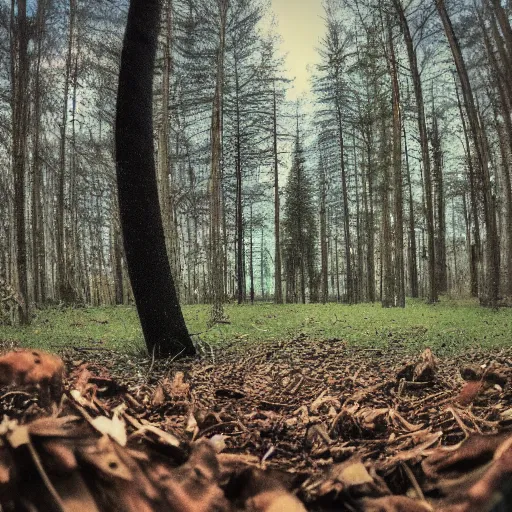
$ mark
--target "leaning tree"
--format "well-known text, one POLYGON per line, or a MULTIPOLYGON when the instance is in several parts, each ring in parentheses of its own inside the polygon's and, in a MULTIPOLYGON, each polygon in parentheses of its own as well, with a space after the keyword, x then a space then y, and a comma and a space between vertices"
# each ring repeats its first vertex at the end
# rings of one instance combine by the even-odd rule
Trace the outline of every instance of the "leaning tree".
POLYGON ((116 122, 116 163, 120 216, 128 269, 134 296, 148 351, 158 357, 185 355, 193 355, 195 351, 182 314, 169 264, 159 203, 153 144, 152 94, 154 64, 156 51, 160 9, 160 0, 131 0, 122 52, 118 91, 116 122))

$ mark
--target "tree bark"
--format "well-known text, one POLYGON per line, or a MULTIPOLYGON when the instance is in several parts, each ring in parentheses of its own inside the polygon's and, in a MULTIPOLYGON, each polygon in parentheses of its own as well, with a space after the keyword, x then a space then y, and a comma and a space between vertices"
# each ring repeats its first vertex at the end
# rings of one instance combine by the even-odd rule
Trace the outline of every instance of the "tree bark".
POLYGON ((244 264, 244 240, 243 217, 242 188, 242 172, 241 149, 240 112, 238 62, 237 54, 235 49, 234 65, 235 77, 235 105, 236 127, 235 152, 236 150, 235 161, 236 191, 236 215, 237 263, 236 267, 237 279, 237 300, 238 304, 242 304, 244 300, 245 281, 244 264))
POLYGON ((37 24, 36 37, 37 53, 34 77, 34 107, 33 158, 32 167, 33 177, 32 200, 32 245, 33 277, 34 289, 33 294, 35 304, 43 304, 46 299, 46 260, 45 249, 44 214, 42 202, 43 190, 42 161, 40 145, 41 140, 41 118, 42 114, 41 99, 42 92, 41 79, 42 46, 45 28, 47 4, 46 0, 40 0, 37 7, 37 24))
POLYGON ((166 243, 167 252, 170 258, 171 270, 174 276, 177 276, 178 267, 176 263, 175 252, 175 236, 173 213, 171 206, 170 164, 170 81, 172 64, 171 60, 172 28, 172 0, 165 1, 165 9, 163 14, 164 38, 162 51, 163 53, 163 65, 161 87, 161 104, 160 125, 158 131, 158 174, 159 196, 163 226, 166 243))
POLYGON ((471 220, 473 220, 474 228, 474 242, 470 247, 470 251, 468 251, 469 258, 470 278, 470 292, 472 297, 478 297, 479 293, 479 285, 478 264, 481 259, 481 247, 480 224, 478 216, 478 206, 479 202, 476 187, 476 181, 467 126, 461 102, 457 84, 455 82, 455 88, 458 106, 463 130, 468 170, 470 189, 470 215, 468 211, 468 224, 471 235, 471 220))
POLYGON ((221 206, 221 161, 222 145, 221 141, 222 125, 222 100, 223 96, 225 41, 227 18, 227 12, 229 0, 217 0, 219 15, 219 23, 220 35, 217 53, 217 70, 215 91, 212 110, 211 137, 211 176, 210 180, 211 194, 211 205, 210 246, 212 293, 212 308, 211 323, 220 322, 224 316, 223 306, 224 298, 223 259, 221 232, 222 211, 221 206))
POLYGON ((345 253, 346 265, 346 281, 347 285, 346 294, 346 300, 351 305, 354 301, 351 247, 350 218, 347 181, 347 175, 345 163, 345 153, 344 134, 342 122, 342 115, 340 102, 338 96, 338 92, 336 92, 336 110, 338 125, 339 148, 340 154, 341 181, 342 189, 343 213, 344 217, 343 221, 344 229, 345 253))
POLYGON ((20 325, 25 325, 29 324, 28 297, 28 282, 25 202, 26 194, 26 163, 29 107, 28 88, 29 57, 28 52, 29 39, 26 0, 11 1, 11 50, 12 124, 13 156, 12 162, 14 181, 14 209, 17 286, 19 298, 18 311, 20 325))
POLYGON ((122 54, 117 103, 116 128, 116 162, 120 215, 129 274, 148 352, 158 357, 195 354, 195 349, 185 324, 171 273, 160 211, 153 147, 152 95, 153 74, 159 19, 159 0, 131 0, 122 54))
POLYGON ((320 300, 324 305, 328 299, 328 257, 327 234, 327 214, 326 203, 327 187, 324 163, 321 151, 320 149, 320 216, 320 241, 321 263, 321 295, 320 300))
POLYGON ((436 263, 436 287, 438 291, 442 293, 447 291, 447 285, 446 242, 445 196, 444 198, 443 161, 443 155, 441 146, 441 142, 436 114, 433 112, 433 116, 431 135, 431 139, 433 159, 433 179, 435 186, 435 191, 434 195, 436 212, 435 239, 436 263))
POLYGON ((488 157, 485 139, 484 130, 479 121, 478 114, 469 77, 462 53, 450 19, 446 9, 444 0, 436 0, 436 4, 452 53, 461 85, 465 107, 468 115, 469 124, 477 155, 479 176, 482 189, 482 201, 487 235, 486 248, 487 271, 485 293, 481 299, 484 305, 495 306, 498 299, 500 279, 500 270, 497 227, 488 164, 488 157))
POLYGON ((394 5, 398 15, 405 41, 407 50, 417 109, 417 118, 422 158, 425 190, 425 203, 428 238, 428 303, 436 303, 438 299, 435 276, 436 270, 435 245, 434 238, 434 217, 432 193, 432 183, 430 159, 427 131, 425 117, 424 100, 416 53, 411 35, 409 26, 401 0, 393 0, 394 5))
POLYGON ((274 169, 274 230, 275 236, 274 275, 274 302, 277 304, 283 304, 282 285, 282 271, 280 239, 280 208, 279 185, 279 170, 278 147, 277 118, 277 104, 275 84, 275 79, 273 82, 273 147, 274 169))
POLYGON ((419 298, 419 293, 417 256, 416 229, 414 210, 414 204, 410 166, 409 161, 409 156, 407 140, 407 135, 405 129, 405 123, 403 123, 404 147, 406 166, 408 193, 409 221, 409 245, 408 249, 409 257, 409 275, 412 298, 419 298))
POLYGON ((76 11, 76 0, 69 0, 69 17, 68 46, 65 66, 64 89, 61 123, 60 128, 59 167, 57 183, 56 240, 56 257, 57 261, 56 282, 56 293, 58 298, 66 302, 71 302, 73 299, 68 278, 67 265, 67 261, 65 253, 65 241, 66 237, 65 228, 65 177, 67 161, 66 156, 66 141, 67 133, 69 89, 72 64, 72 55, 75 33, 76 11))
POLYGON ((405 308, 405 277, 404 250, 403 205, 402 149, 401 139, 402 135, 402 121, 400 91, 398 72, 398 68, 393 41, 392 26, 388 23, 389 33, 389 45, 393 100, 393 169, 394 191, 394 299, 394 306, 405 308))

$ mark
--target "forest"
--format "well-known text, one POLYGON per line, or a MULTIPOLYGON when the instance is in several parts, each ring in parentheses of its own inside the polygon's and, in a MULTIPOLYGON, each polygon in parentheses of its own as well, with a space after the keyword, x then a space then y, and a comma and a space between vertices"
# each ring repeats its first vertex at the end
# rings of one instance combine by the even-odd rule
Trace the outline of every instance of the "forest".
POLYGON ((25 512, 509 512, 512 508, 512 5, 509 0, 307 0, 287 3, 275 0, 0 0, 0 511, 25 512), (322 30, 313 53, 304 58, 302 72, 283 49, 290 48, 290 28, 305 40, 319 23, 322 30))
MULTIPOLYGON (((281 302, 381 302, 384 307, 404 306, 406 296, 436 303, 441 295, 479 298, 482 305, 497 306, 512 296, 512 77, 512 34, 509 5, 498 0, 450 1, 327 0, 324 4, 324 34, 318 42, 319 63, 311 71, 311 93, 292 101, 287 93, 293 85, 280 44, 279 27, 267 2, 250 0, 167 0, 163 3, 154 82, 154 135, 160 203, 170 264, 181 304, 268 301, 281 302)), ((122 39, 128 5, 125 0, 97 2, 42 0, 35 2, 2 2, 0 9, 0 191, 0 262, 3 306, 10 322, 28 323, 30 308, 54 304, 129 304, 132 298, 121 238, 115 181, 114 134, 116 88, 122 39)))

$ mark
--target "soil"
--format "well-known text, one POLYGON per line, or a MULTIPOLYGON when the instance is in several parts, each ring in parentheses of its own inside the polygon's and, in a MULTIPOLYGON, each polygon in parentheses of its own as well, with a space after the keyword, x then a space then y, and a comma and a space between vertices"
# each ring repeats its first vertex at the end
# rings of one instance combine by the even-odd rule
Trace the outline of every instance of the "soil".
MULTIPOLYGON (((172 441, 154 435, 152 442, 178 446, 183 453, 183 461, 173 452, 173 467, 196 458, 209 468, 207 452, 197 452, 200 440, 209 439, 221 467, 222 482, 214 482, 222 501, 201 501, 175 510, 252 510, 271 511, 281 499, 280 512, 295 510, 434 511, 511 510, 509 483, 512 477, 512 349, 489 352, 472 351, 455 357, 437 357, 428 350, 412 356, 400 342, 389 351, 355 348, 338 339, 320 341, 303 338, 254 346, 230 345, 218 351, 204 345, 202 358, 160 361, 114 353, 108 350, 76 347, 61 354, 69 373, 65 381, 67 403, 52 416, 63 416, 66 408, 90 417, 122 417, 129 436, 148 426, 172 436, 172 441)), ((49 413, 34 397, 6 393, 0 400, 2 412, 26 424, 49 413)))

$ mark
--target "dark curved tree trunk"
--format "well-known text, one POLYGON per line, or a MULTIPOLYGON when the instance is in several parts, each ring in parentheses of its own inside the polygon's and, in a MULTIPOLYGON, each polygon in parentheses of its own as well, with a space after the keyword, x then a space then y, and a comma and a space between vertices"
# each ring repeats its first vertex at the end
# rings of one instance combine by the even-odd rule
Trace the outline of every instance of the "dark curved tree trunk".
POLYGON ((156 49, 160 6, 158 0, 131 0, 122 54, 117 103, 116 128, 116 163, 121 225, 129 274, 147 348, 150 353, 158 357, 195 354, 195 350, 185 324, 171 273, 160 212, 153 146, 152 92, 153 72, 156 49))

